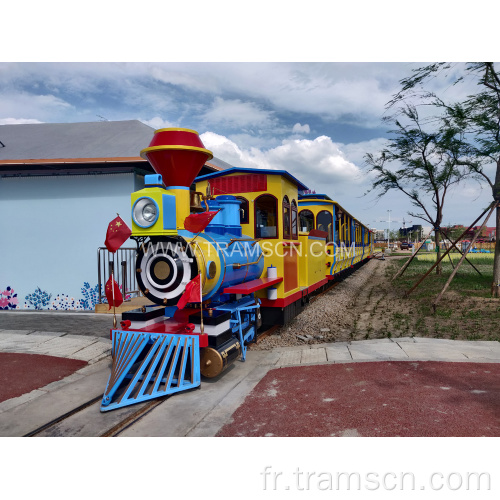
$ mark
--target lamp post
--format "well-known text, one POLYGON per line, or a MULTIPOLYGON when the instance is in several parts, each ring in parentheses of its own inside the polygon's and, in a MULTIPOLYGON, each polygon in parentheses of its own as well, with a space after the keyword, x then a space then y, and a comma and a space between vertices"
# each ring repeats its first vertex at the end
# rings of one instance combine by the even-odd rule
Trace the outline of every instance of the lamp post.
POLYGON ((392 210, 387 210, 388 214, 389 212, 388 220, 381 220, 381 222, 388 222, 389 226, 388 232, 387 235, 387 245, 389 249, 390 241, 390 230, 391 218, 391 214, 392 210))

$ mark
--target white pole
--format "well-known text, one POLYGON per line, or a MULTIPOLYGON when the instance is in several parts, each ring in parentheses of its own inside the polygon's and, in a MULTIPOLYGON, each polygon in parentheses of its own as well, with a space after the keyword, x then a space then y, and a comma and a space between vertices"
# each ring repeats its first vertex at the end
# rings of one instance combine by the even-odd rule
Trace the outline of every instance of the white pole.
POLYGON ((390 244, 390 233, 391 221, 390 217, 391 213, 391 210, 387 210, 389 213, 388 221, 389 225, 388 234, 388 248, 390 244))

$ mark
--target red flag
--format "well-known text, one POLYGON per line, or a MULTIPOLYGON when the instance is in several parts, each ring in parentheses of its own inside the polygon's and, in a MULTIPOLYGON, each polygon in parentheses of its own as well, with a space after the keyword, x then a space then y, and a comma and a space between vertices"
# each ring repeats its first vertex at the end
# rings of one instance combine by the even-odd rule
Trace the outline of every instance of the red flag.
POLYGON ((204 230, 206 227, 219 211, 210 211, 201 213, 192 214, 187 217, 184 222, 185 229, 193 233, 198 233, 204 230))
POLYGON ((129 238, 132 233, 130 229, 121 218, 118 216, 109 223, 105 240, 105 244, 108 250, 113 253, 119 248, 120 248, 125 241, 129 238))
POLYGON ((112 306, 119 307, 123 302, 123 297, 121 292, 119 286, 115 280, 110 276, 106 284, 105 289, 105 294, 108 301, 109 307, 108 311, 112 306), (114 304, 113 301, 113 294, 114 296, 114 304))
POLYGON ((188 302, 201 302, 201 298, 200 279, 201 275, 199 274, 189 282, 186 286, 186 288, 177 305, 178 309, 183 309, 188 302))

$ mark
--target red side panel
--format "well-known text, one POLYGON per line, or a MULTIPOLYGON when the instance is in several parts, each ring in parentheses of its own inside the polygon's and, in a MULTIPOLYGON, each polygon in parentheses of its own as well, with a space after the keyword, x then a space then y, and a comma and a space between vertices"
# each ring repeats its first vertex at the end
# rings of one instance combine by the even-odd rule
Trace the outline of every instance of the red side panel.
POLYGON ((249 294, 254 292, 271 286, 279 283, 283 281, 282 276, 277 278, 262 278, 243 283, 229 287, 224 289, 223 293, 238 294, 249 294))
POLYGON ((309 232, 309 236, 314 237, 324 238, 326 240, 328 237, 328 232, 315 229, 313 229, 309 232))
POLYGON ((218 195, 238 193, 256 192, 267 191, 267 174, 248 174, 244 175, 240 175, 214 178, 209 181, 212 189, 212 194, 216 196, 218 195))

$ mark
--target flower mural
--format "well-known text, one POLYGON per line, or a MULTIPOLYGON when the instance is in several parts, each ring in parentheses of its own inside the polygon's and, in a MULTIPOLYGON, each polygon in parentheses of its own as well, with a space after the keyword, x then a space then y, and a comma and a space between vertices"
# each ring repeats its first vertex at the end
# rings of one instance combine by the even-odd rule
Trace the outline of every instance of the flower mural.
POLYGON ((7 286, 5 290, 1 292, 0 297, 0 309, 3 310, 15 309, 19 308, 18 302, 17 293, 15 293, 13 287, 7 286))
POLYGON ((80 301, 84 309, 91 310, 95 309, 95 305, 99 302, 99 294, 98 285, 95 285, 95 287, 91 287, 89 282, 84 282, 84 286, 80 289, 84 297, 80 301))
POLYGON ((50 304, 50 300, 52 295, 38 287, 37 287, 35 291, 25 297, 26 302, 25 303, 25 308, 30 308, 31 305, 37 310, 41 310, 45 308, 50 304))
MULTIPOLYGON (((24 309, 46 310, 95 310, 95 306, 99 303, 99 296, 98 285, 92 287, 89 282, 85 282, 81 288, 83 298, 76 298, 63 293, 58 293, 52 300, 53 294, 38 287, 31 293, 25 297, 24 309)), ((19 308, 17 295, 12 287, 8 286, 3 292, 0 292, 0 309, 14 309, 19 308)), ((125 301, 131 298, 131 294, 125 294, 125 301)), ((102 297, 102 303, 107 303, 106 297, 102 297)), ((121 291, 123 287, 119 284, 121 291)))
POLYGON ((85 308, 81 300, 76 299, 65 294, 58 294, 54 299, 51 304, 51 309, 56 310, 84 310, 85 308))

